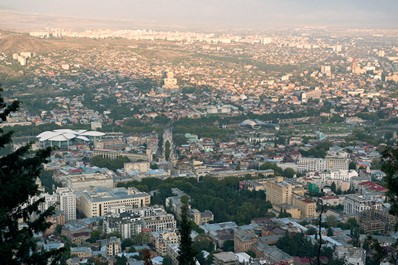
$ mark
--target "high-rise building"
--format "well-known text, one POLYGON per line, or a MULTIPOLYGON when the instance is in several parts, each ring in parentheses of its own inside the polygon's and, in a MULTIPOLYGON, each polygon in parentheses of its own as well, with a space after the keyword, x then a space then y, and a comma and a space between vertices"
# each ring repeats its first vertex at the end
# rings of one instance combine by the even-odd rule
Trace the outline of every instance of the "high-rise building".
POLYGON ((271 179, 265 183, 265 189, 267 196, 267 200, 271 202, 272 205, 285 204, 291 204, 292 194, 293 185, 284 181, 283 177, 277 177, 273 179, 271 179))
POLYGON ((76 219, 76 195, 73 191, 68 188, 62 188, 58 187, 56 191, 57 199, 58 197, 59 206, 59 210, 64 212, 66 222, 71 221, 76 219))
POLYGON ((107 241, 106 246, 106 250, 107 256, 115 256, 121 252, 121 242, 120 238, 114 237, 110 237, 107 241))

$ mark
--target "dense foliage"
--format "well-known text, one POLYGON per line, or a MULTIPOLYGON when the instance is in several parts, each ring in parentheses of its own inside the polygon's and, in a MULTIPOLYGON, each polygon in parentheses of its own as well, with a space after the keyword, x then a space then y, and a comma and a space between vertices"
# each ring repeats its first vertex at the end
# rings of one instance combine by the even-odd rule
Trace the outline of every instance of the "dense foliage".
POLYGON ((133 186, 138 188, 139 190, 147 192, 157 190, 151 201, 154 204, 164 204, 167 197, 172 196, 171 189, 175 187, 180 189, 188 194, 191 198, 191 204, 193 208, 197 208, 201 211, 208 210, 212 211, 215 215, 215 222, 235 221, 239 225, 250 223, 252 218, 263 217, 267 215, 267 210, 272 207, 270 203, 266 202, 265 193, 262 191, 255 191, 239 190, 239 181, 243 179, 235 177, 231 177, 221 180, 211 177, 203 177, 199 182, 194 178, 172 178, 163 181, 155 178, 148 178, 144 179, 140 182, 136 181, 129 182, 126 184, 118 184, 121 186, 133 186))
POLYGON ((127 157, 121 156, 115 159, 103 158, 105 157, 99 156, 94 156, 91 160, 91 165, 96 166, 102 168, 107 168, 111 170, 115 171, 124 167, 124 163, 127 163, 132 162, 127 157))
MULTIPOLYGON (((318 244, 313 244, 306 238, 304 234, 300 233, 287 233, 283 237, 279 239, 276 245, 277 247, 292 256, 297 256, 302 257, 313 258, 317 256, 318 248, 318 244)), ((333 254, 333 249, 325 247, 321 248, 321 256, 328 258, 328 264, 341 265, 345 262, 338 260, 334 259, 333 254)))
MULTIPOLYGON (((15 151, 0 157, 0 181, 1 185, 0 194, 0 264, 56 264, 61 258, 61 252, 56 250, 46 252, 37 248, 36 240, 33 238, 34 233, 44 232, 50 225, 45 219, 52 214, 54 207, 42 213, 38 209, 43 200, 42 199, 27 205, 31 196, 38 195, 38 187, 35 183, 40 174, 42 167, 42 163, 45 163, 50 155, 51 149, 40 150, 35 152, 30 151, 32 146, 28 145, 19 148, 15 151), (25 227, 21 228, 21 221, 25 223, 25 227), (35 214, 36 218, 32 218, 35 214)), ((6 121, 9 114, 15 111, 19 108, 19 102, 15 101, 8 105, 0 96, 0 122, 6 121)), ((12 132, 5 132, 0 128, 0 150, 12 141, 12 132)))

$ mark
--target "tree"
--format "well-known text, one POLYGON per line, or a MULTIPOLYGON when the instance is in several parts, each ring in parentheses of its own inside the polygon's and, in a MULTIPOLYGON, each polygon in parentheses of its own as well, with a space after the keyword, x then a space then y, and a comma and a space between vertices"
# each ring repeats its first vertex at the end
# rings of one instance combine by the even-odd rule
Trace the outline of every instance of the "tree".
POLYGON ((194 253, 193 245, 191 237, 191 232, 192 228, 191 226, 191 222, 188 218, 188 202, 187 204, 186 200, 181 209, 181 222, 180 226, 179 231, 181 238, 179 250, 179 254, 177 258, 179 264, 190 265, 195 265, 195 261, 194 258, 196 255, 196 253, 194 253))
POLYGON ((382 155, 383 159, 381 165, 382 163, 382 170, 386 175, 385 180, 389 191, 386 194, 388 198, 390 205, 391 203, 390 213, 398 217, 398 176, 397 178, 398 170, 398 147, 392 148, 390 147, 383 151, 382 155))
POLYGON ((357 163, 353 161, 352 160, 349 164, 349 168, 351 171, 351 169, 355 170, 357 166, 357 163))
POLYGON ((225 240, 223 243, 222 249, 227 252, 228 251, 234 251, 234 241, 232 240, 225 240))
POLYGON ((170 256, 164 256, 163 263, 163 265, 172 265, 172 263, 173 265, 172 260, 170 256))
POLYGON ((143 252, 143 257, 144 265, 153 265, 151 258, 151 255, 150 250, 146 249, 143 252))
POLYGON ((334 235, 333 231, 331 227, 329 227, 327 231, 327 236, 329 236, 329 237, 334 235))
POLYGON ((254 251, 250 250, 246 251, 246 252, 250 257, 255 258, 256 258, 256 253, 254 251))
MULTIPOLYGON (((54 212, 54 208, 50 207, 47 211, 41 212, 38 209, 44 199, 35 200, 32 204, 28 200, 39 193, 38 187, 36 181, 40 174, 42 168, 42 164, 47 162, 51 152, 50 148, 32 152, 30 144, 19 148, 16 151, 7 153, 0 157, 0 181, 1 185, 0 194, 0 264, 56 264, 61 259, 62 251, 56 250, 46 252, 38 249, 35 239, 33 237, 34 233, 43 232, 52 224, 45 221, 54 212), (26 225, 20 229, 21 220, 26 225)), ((18 110, 20 104, 17 100, 7 104, 0 95, 0 123, 6 121, 9 114, 18 110)), ((5 132, 0 127, 0 150, 4 149, 6 146, 12 142, 13 131, 5 132)))
POLYGON ((331 191, 334 193, 338 192, 337 191, 336 183, 333 181, 331 185, 331 191))
POLYGON ((336 217, 332 215, 330 215, 326 217, 326 223, 328 226, 329 227, 336 227, 338 222, 336 217))
POLYGON ((121 244, 121 247, 123 251, 128 247, 130 247, 134 245, 134 241, 130 238, 127 238, 123 240, 121 244))
POLYGON ((169 141, 167 140, 165 144, 165 160, 168 161, 169 161, 171 152, 171 145, 169 141))
POLYGON ((127 259, 124 255, 120 256, 122 257, 116 256, 116 260, 115 265, 126 265, 127 263, 127 259))

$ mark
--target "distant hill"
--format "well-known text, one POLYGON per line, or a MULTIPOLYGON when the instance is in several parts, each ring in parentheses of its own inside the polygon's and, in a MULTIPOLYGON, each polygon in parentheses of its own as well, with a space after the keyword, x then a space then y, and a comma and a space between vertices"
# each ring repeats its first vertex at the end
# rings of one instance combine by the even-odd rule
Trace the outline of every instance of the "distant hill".
POLYGON ((53 44, 46 40, 39 39, 25 35, 14 34, 12 35, 6 35, 0 38, 0 51, 10 53, 26 51, 33 52, 40 52, 47 51, 51 50, 55 48, 53 44))

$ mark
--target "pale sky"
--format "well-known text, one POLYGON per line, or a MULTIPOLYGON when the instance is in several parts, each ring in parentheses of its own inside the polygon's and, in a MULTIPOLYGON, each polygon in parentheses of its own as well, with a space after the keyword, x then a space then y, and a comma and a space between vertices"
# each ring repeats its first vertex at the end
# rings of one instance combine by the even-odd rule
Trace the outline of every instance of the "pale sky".
POLYGON ((89 18, 140 20, 144 20, 168 23, 178 23, 186 25, 193 25, 246 26, 264 26, 281 25, 296 26, 309 25, 363 27, 381 27, 398 28, 398 0, 194 0, 56 0, 0 0, 0 8, 23 12, 48 14, 89 18))

